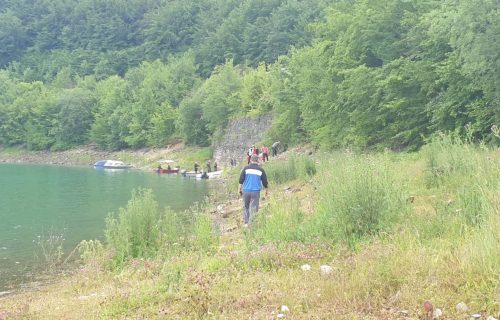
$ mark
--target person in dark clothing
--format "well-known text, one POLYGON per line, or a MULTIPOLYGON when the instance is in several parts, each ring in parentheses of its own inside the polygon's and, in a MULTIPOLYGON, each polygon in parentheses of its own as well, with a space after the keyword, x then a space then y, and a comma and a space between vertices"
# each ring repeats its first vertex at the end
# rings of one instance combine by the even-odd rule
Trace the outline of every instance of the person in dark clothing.
POLYGON ((272 157, 277 156, 278 152, 278 146, 279 148, 280 141, 277 141, 273 143, 271 147, 272 149, 272 157))
POLYGON ((209 159, 207 162, 207 166, 206 164, 207 168, 207 172, 211 172, 211 163, 209 159))
POLYGON ((199 164, 196 162, 195 161, 194 168, 195 173, 197 173, 199 169, 199 164))
POLYGON ((217 169, 218 165, 217 167, 217 162, 214 162, 214 171, 217 171, 218 167, 217 169))
POLYGON ((268 183, 267 176, 263 168, 258 165, 259 159, 258 155, 251 155, 250 164, 243 168, 239 178, 239 194, 243 196, 244 207, 243 210, 243 222, 245 226, 252 222, 255 215, 259 210, 260 193, 262 186, 265 188, 265 195, 268 196, 268 183))

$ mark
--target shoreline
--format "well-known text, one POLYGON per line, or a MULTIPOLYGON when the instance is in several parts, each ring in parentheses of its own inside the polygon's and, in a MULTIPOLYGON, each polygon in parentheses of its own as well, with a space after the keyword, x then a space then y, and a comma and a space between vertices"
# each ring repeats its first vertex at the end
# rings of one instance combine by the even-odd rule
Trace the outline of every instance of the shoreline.
POLYGON ((141 169, 150 168, 153 163, 163 157, 171 156, 183 148, 182 146, 170 146, 165 148, 151 149, 126 149, 118 151, 109 151, 97 149, 93 146, 84 146, 63 151, 32 151, 17 147, 0 147, 0 163, 11 164, 28 164, 51 165, 80 166, 92 166, 96 161, 104 159, 112 159, 134 164, 134 168, 141 169))

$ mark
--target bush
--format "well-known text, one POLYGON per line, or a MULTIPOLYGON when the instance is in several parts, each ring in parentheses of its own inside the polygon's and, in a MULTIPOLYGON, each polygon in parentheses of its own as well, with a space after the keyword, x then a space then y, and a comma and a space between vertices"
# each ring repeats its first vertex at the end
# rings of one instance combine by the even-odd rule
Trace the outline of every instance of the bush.
POLYGON ((322 171, 321 180, 319 188, 320 199, 318 205, 318 212, 310 222, 309 228, 318 231, 320 236, 339 241, 346 242, 352 247, 360 239, 366 236, 374 235, 389 229, 408 208, 406 204, 402 193, 405 188, 397 183, 386 159, 363 156, 346 156, 336 161, 335 166, 327 163, 329 169, 322 171))
POLYGON ((477 160, 477 149, 471 144, 466 143, 462 138, 455 134, 447 134, 441 133, 432 137, 429 143, 422 149, 426 160, 426 164, 425 179, 427 187, 436 187, 448 183, 453 177, 473 177, 477 169, 480 165, 477 160))
POLYGON ((285 161, 273 161, 266 164, 265 169, 267 175, 270 182, 278 184, 294 180, 299 178, 303 179, 308 178, 316 174, 316 166, 314 162, 310 157, 301 155, 298 156, 293 154, 285 161))
POLYGON ((111 214, 107 217, 106 222, 105 236, 109 247, 113 249, 114 253, 114 257, 113 261, 115 266, 120 266, 127 260, 131 258, 144 257, 150 257, 156 253, 160 245, 160 235, 159 224, 160 216, 158 207, 158 203, 154 200, 152 190, 141 190, 133 192, 131 200, 128 203, 126 208, 120 208, 118 218, 111 214))
POLYGON ((270 203, 269 207, 259 211, 255 219, 250 233, 247 234, 247 241, 252 241, 262 243, 274 242, 275 243, 291 241, 305 241, 306 237, 303 233, 303 222, 305 217, 302 211, 300 210, 298 201, 293 199, 286 199, 286 201, 277 200, 270 203))

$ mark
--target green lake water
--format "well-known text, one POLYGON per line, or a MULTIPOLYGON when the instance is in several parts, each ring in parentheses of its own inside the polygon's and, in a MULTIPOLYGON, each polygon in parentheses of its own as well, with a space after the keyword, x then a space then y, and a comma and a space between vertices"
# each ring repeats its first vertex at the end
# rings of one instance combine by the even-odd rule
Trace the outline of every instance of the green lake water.
POLYGON ((40 265, 41 248, 38 241, 52 237, 61 237, 65 253, 71 252, 82 239, 103 239, 105 219, 109 212, 118 212, 119 207, 125 207, 134 189, 143 188, 152 189, 161 207, 168 206, 175 210, 184 210, 195 202, 203 199, 208 193, 207 182, 184 178, 179 175, 159 175, 155 173, 136 170, 97 170, 93 168, 81 167, 19 165, 0 164, 0 292, 14 290, 22 284, 36 279, 37 265, 40 265))

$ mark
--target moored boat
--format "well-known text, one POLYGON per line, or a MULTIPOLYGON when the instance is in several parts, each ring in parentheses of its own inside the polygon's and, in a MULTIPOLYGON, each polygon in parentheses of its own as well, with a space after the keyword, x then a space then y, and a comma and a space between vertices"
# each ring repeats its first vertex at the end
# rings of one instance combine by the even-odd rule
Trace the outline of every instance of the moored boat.
POLYGON ((220 178, 222 174, 223 170, 219 170, 217 171, 207 172, 208 179, 211 179, 220 178))
POLYGON ((94 167, 100 169, 127 169, 132 167, 132 165, 128 164, 123 163, 125 162, 114 160, 100 160, 94 163, 94 167))
POLYGON ((201 179, 203 174, 202 172, 188 171, 182 171, 181 173, 184 177, 195 178, 201 179))
POLYGON ((181 173, 184 177, 200 179, 211 179, 220 178, 222 174, 222 170, 218 170, 220 171, 206 172, 202 172, 186 171, 182 171, 181 173))
POLYGON ((180 170, 177 166, 177 168, 167 169, 169 168, 165 169, 164 168, 160 169, 156 169, 157 174, 158 173, 165 174, 175 174, 179 173, 179 169, 180 170))

